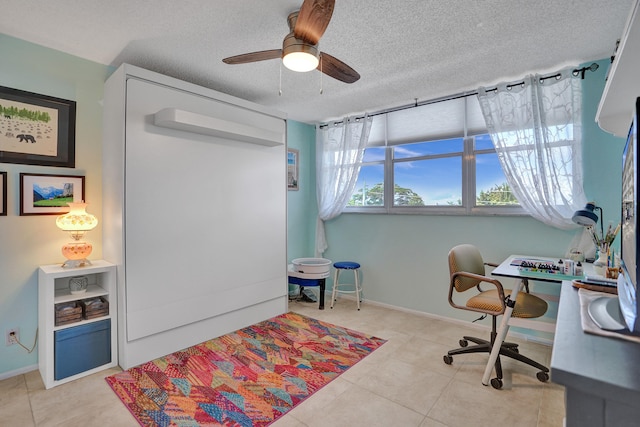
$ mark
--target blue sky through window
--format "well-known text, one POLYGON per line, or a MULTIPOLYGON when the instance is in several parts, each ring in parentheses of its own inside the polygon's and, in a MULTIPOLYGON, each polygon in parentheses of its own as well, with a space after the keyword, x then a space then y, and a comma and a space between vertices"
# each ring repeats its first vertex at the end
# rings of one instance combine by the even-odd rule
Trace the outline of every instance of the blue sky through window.
MULTIPOLYGON (((399 145, 393 147, 393 155, 396 160, 419 158, 415 160, 397 161, 393 162, 394 184, 410 189, 419 195, 427 206, 459 205, 462 200, 462 154, 464 146, 463 137, 445 140, 399 145), (449 153, 450 157, 440 157, 449 153)), ((476 154, 476 197, 483 191, 487 191, 506 182, 496 152, 476 154)), ((366 149, 363 163, 380 162, 376 164, 366 164, 362 166, 354 194, 366 184, 368 189, 384 181, 384 171, 385 147, 371 147, 366 149)), ((493 144, 488 134, 475 136, 475 150, 493 149, 493 144)))

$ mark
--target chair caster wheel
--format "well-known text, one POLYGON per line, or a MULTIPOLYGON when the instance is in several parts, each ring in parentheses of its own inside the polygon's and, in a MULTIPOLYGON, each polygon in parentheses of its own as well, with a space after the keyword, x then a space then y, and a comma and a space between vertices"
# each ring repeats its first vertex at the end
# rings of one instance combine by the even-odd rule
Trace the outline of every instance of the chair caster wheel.
POLYGON ((490 382, 492 387, 495 389, 499 389, 498 390, 502 388, 503 384, 502 380, 498 378, 492 378, 490 382))
POLYGON ((448 355, 444 355, 443 358, 444 363, 448 365, 451 365, 453 361, 453 360, 452 356, 448 355))
POLYGON ((536 374, 537 379, 542 382, 547 382, 549 379, 549 375, 547 372, 541 371, 536 374))
POLYGON ((459 339, 459 343, 460 347, 467 347, 468 343, 468 341, 464 339, 461 339, 460 341, 459 339))

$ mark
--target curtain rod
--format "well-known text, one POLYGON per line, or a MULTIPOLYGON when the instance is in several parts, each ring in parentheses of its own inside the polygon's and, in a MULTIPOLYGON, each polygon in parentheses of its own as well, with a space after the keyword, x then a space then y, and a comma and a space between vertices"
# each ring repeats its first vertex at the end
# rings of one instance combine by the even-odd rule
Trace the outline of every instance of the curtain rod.
MULTIPOLYGON (((372 117, 380 115, 417 107, 447 101, 478 95, 478 91, 476 90, 469 92, 463 92, 456 94, 419 102, 416 97, 414 104, 407 104, 402 106, 394 107, 374 112, 367 115, 368 117, 372 117)), ((582 80, 585 78, 585 72, 588 71, 594 72, 599 68, 598 64, 594 62, 589 67, 576 68, 572 70, 572 74, 575 78, 580 75, 582 80)), ((545 76, 540 78, 540 82, 553 78, 560 79, 562 73, 558 72, 551 75, 545 76)), ((330 125, 331 124, 337 125, 343 122, 341 121, 334 121, 329 123, 323 123, 319 125, 321 129, 330 125)), ((526 84, 523 80, 522 82, 510 84, 506 86, 508 90, 514 87, 526 84)), ((355 117, 354 120, 358 121, 364 119, 365 115, 355 117)), ((497 86, 486 91, 488 92, 497 90, 497 86)))

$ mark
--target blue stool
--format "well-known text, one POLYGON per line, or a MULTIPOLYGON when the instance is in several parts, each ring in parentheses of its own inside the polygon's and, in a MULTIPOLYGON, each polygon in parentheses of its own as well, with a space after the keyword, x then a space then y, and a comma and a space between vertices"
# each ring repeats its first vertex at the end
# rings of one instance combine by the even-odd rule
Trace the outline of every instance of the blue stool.
POLYGON ((333 263, 335 270, 333 285, 331 307, 333 308, 337 293, 356 293, 357 309, 360 310, 361 295, 362 289, 359 279, 359 272, 360 264, 356 262, 344 261, 340 262, 333 263), (350 270, 354 271, 355 285, 347 284, 339 284, 339 278, 341 270, 350 270), (348 286, 351 290, 343 290, 339 288, 344 286, 348 286))

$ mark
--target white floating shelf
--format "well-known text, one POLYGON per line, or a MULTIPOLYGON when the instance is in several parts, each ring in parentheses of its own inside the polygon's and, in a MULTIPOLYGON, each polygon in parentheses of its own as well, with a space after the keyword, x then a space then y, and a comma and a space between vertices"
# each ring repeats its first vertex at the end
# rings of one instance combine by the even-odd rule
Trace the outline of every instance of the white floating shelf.
POLYGON ((640 68, 640 17, 640 1, 636 0, 628 20, 613 62, 610 68, 607 81, 597 110, 596 121, 602 129, 619 137, 627 137, 633 118, 636 98, 640 96, 640 80, 637 73, 640 68))
POLYGON ((277 132, 220 119, 174 108, 166 108, 155 113, 154 118, 155 125, 204 135, 208 135, 251 143, 266 146, 275 146, 284 145, 281 132, 277 132))

